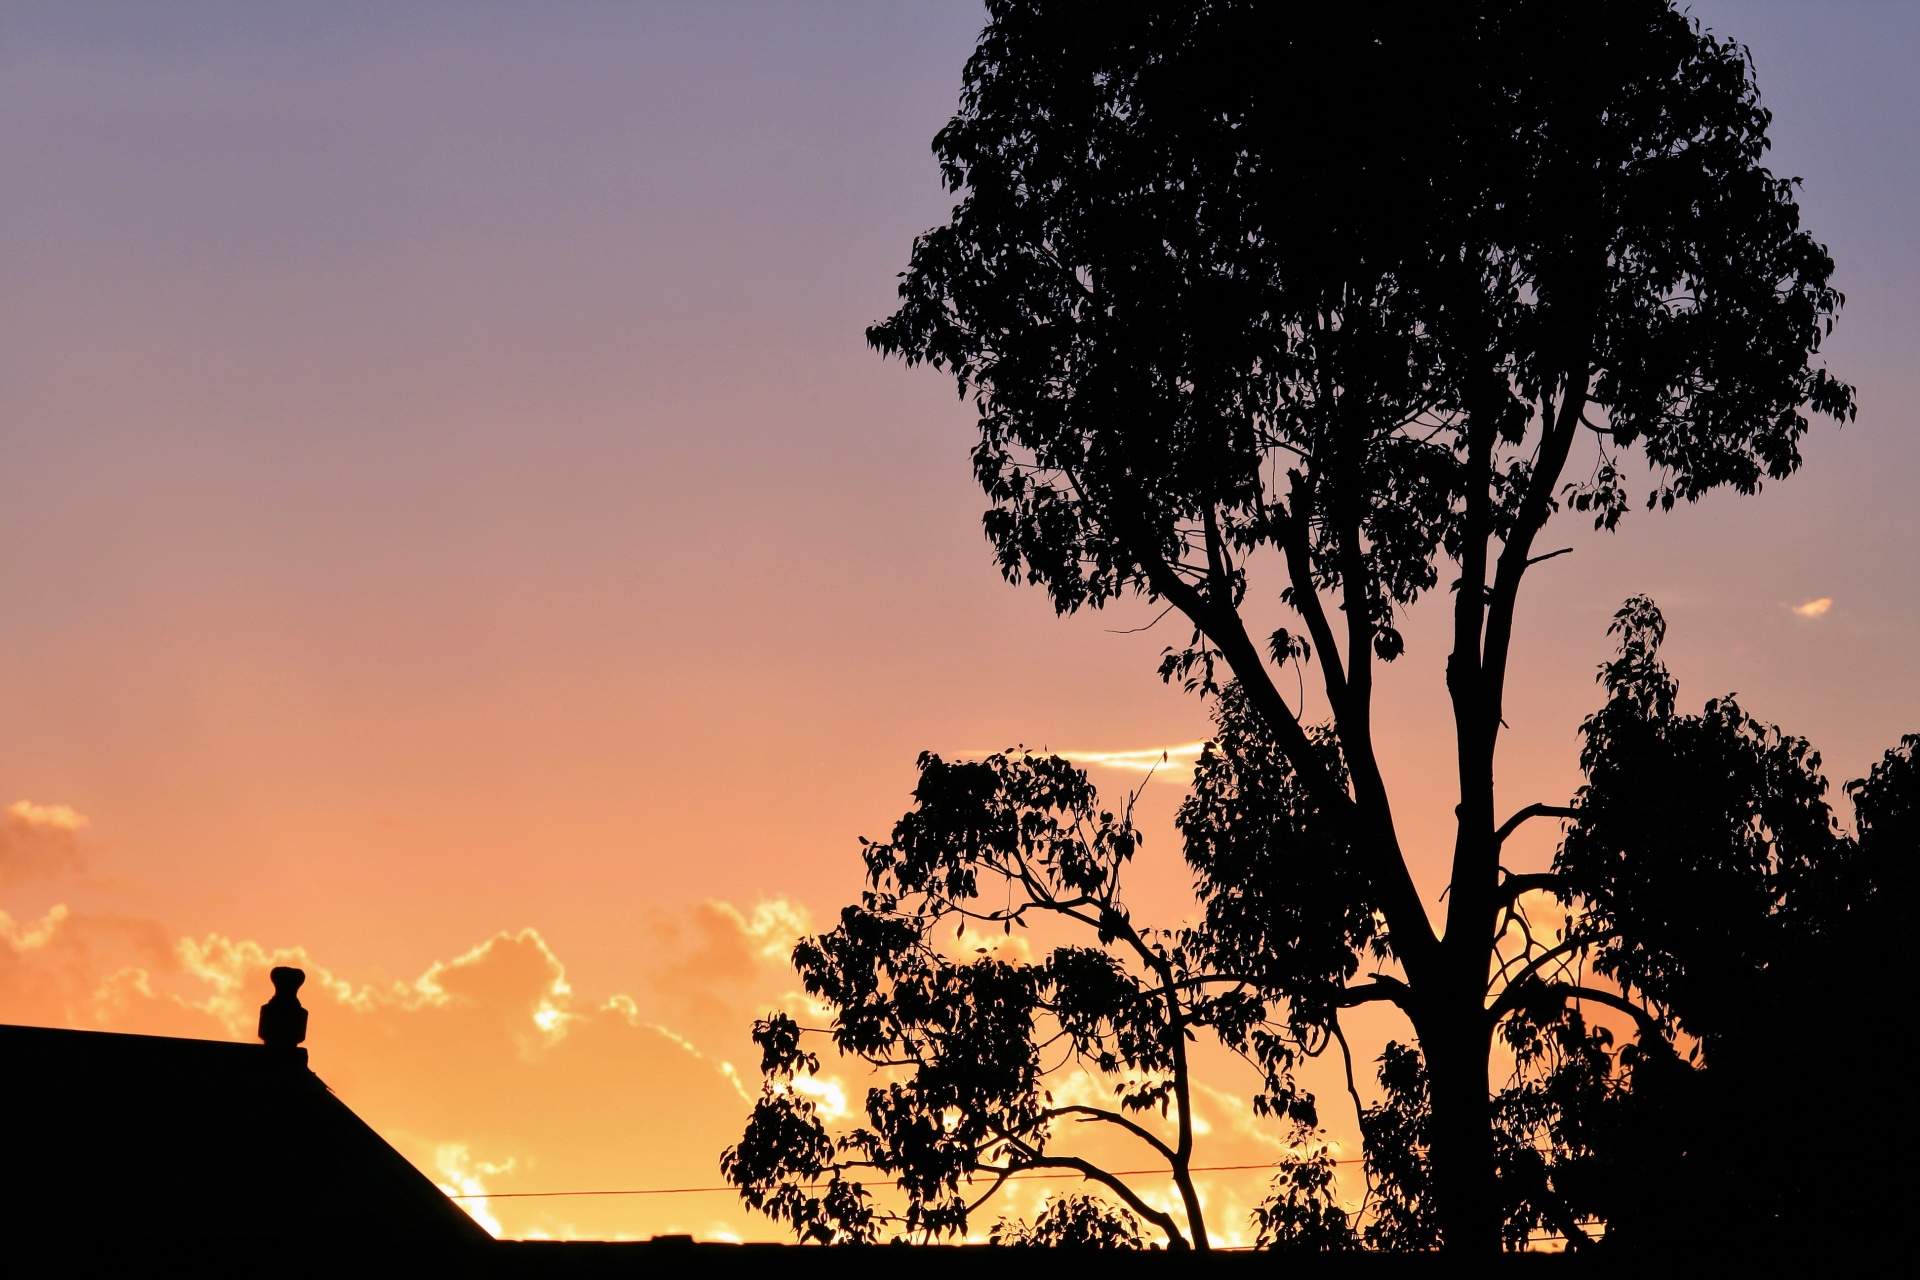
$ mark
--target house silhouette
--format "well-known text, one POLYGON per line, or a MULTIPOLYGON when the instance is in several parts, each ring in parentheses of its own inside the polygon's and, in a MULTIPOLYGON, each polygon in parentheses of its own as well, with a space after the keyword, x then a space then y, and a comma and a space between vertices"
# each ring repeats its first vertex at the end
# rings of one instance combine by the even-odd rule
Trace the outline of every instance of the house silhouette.
POLYGON ((232 1247, 299 1242, 307 1249, 417 1253, 475 1249, 491 1243, 487 1233, 341 1101, 307 1066, 304 1011, 297 1001, 300 970, 274 970, 275 995, 262 1010, 260 1044, 3 1025, 0 1035, 0 1240, 64 1240, 83 1248, 232 1247))
MULTIPOLYGON (((299 969, 273 970, 275 995, 262 1007, 257 1044, 0 1024, 0 1260, 72 1273, 104 1257, 131 1274, 188 1264, 199 1274, 310 1275, 377 1274, 505 1276, 648 1276, 655 1280, 710 1280, 737 1275, 802 1280, 908 1273, 918 1280, 976 1280, 987 1268, 1003 1280, 1053 1280, 1072 1251, 951 1244, 823 1246, 697 1242, 683 1235, 640 1241, 496 1241, 352 1111, 308 1068, 299 969)), ((1097 1258, 1103 1280, 1173 1280, 1187 1275, 1266 1277, 1272 1268, 1269 1255, 1109 1253, 1097 1258)))

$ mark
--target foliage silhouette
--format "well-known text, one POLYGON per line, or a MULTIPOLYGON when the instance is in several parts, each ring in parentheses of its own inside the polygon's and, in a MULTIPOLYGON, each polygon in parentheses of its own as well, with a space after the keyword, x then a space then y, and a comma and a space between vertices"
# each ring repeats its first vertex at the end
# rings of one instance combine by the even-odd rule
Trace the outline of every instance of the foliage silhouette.
MULTIPOLYGON (((1356 1212, 1341 1206, 1314 1101, 1292 1081, 1298 1059, 1346 1045, 1337 1016, 1391 974, 1354 984, 1359 952, 1381 959, 1373 925, 1343 908, 1350 858, 1231 684, 1179 818, 1204 913, 1198 927, 1169 932, 1137 925, 1121 898, 1120 873, 1139 844, 1129 814, 1104 812, 1083 772, 1058 758, 1004 755, 958 764, 923 755, 915 808, 865 854, 871 888, 830 933, 801 942, 794 956, 808 991, 831 1011, 834 1046, 894 1075, 866 1098, 866 1125, 834 1134, 794 1078, 820 1069, 792 1018, 774 1014, 755 1027, 769 1080, 744 1137, 722 1162, 747 1199, 815 1240, 870 1240, 890 1226, 924 1239, 967 1230, 969 1215, 1023 1169, 1076 1170, 1133 1210, 1083 1195, 1053 1199, 1034 1223, 1000 1221, 991 1238, 1009 1243, 1137 1248, 1143 1218, 1176 1247, 1208 1245, 1195 1185, 1190 1038, 1210 1033, 1263 1069, 1255 1109, 1288 1124, 1291 1149, 1253 1223, 1263 1248, 1422 1251, 1443 1243, 1431 1161, 1435 1110, 1430 1069, 1419 1048, 1390 1041, 1377 1062, 1381 1101, 1360 1111, 1368 1197, 1356 1212), (1080 1124, 1116 1126, 1162 1160, 1184 1206, 1184 1220, 1155 1209, 1127 1177, 1062 1147, 1080 1124), (1052 925, 1082 934, 1035 963, 1001 940, 1052 925), (1055 1097, 1056 1083, 1078 1071, 1113 1085, 1117 1109, 1055 1097), (858 1177, 864 1168, 894 1179, 906 1208, 881 1212, 858 1177), (1151 1130, 1154 1110, 1175 1127, 1171 1143, 1151 1130)), ((1511 1249, 1547 1233, 1574 1247, 1688 1248, 1707 1230, 1731 1241, 1792 1243, 1847 1211, 1827 1164, 1808 1160, 1766 1122, 1821 1092, 1868 1089, 1882 1142, 1856 1162, 1894 1177, 1916 1125, 1897 1057, 1847 1058, 1783 1095, 1780 1060, 1811 1009, 1866 1021, 1878 993, 1855 977, 1896 962, 1919 920, 1912 880, 1920 852, 1920 736, 1908 737, 1847 790, 1855 805, 1853 836, 1835 823, 1816 752, 1723 697, 1683 715, 1676 681, 1658 657, 1666 623, 1650 599, 1633 597, 1613 619, 1619 654, 1600 669, 1607 700, 1582 726, 1584 783, 1550 872, 1508 878, 1485 1006, 1513 1067, 1489 1105, 1500 1241, 1511 1249)), ((1340 770, 1332 733, 1314 729, 1325 767, 1340 770)))
POLYGON ((990 1244, 1036 1247, 1120 1249, 1140 1249, 1145 1247, 1137 1220, 1123 1209, 1116 1209, 1093 1196, 1066 1195, 1048 1200, 1031 1224, 1003 1218, 989 1233, 990 1244))
MULTIPOLYGON (((1601 1223, 1612 1248, 1695 1250, 1702 1237, 1752 1246, 1802 1244, 1845 1220, 1851 1208, 1830 1164, 1792 1142, 1816 1098, 1856 1094, 1871 1100, 1872 1142, 1849 1155, 1873 1185, 1894 1185, 1920 1127, 1896 1056, 1831 1054, 1823 1069, 1799 1028, 1815 1010, 1838 1025, 1867 1025, 1885 1014, 1858 975, 1899 962, 1897 950, 1920 922, 1911 877, 1920 852, 1920 736, 1910 736, 1849 787, 1856 835, 1841 830, 1825 800, 1828 787, 1809 744, 1745 713, 1731 696, 1709 700, 1697 715, 1679 713, 1677 683, 1657 655, 1666 623, 1650 599, 1634 597, 1615 616, 1619 655, 1601 669, 1608 700, 1583 726, 1585 782, 1551 874, 1522 877, 1503 932, 1521 945, 1502 959, 1508 977, 1489 1006, 1515 1062, 1511 1081, 1494 1095, 1494 1133, 1503 1240, 1514 1247, 1542 1228, 1576 1245, 1601 1223), (1616 1047, 1609 1028, 1588 1023, 1585 1008, 1625 1015, 1631 1038, 1616 1047), (1550 939, 1533 936, 1549 896, 1568 909, 1550 939)), ((1390 1044, 1380 1063, 1384 1101, 1362 1116, 1373 1195, 1365 1239, 1382 1249, 1430 1248, 1437 1240, 1426 1159, 1433 1113, 1426 1067, 1415 1049, 1390 1044)))
POLYGON ((1348 1252, 1358 1247, 1360 1240, 1354 1229, 1353 1216, 1340 1206, 1334 1184, 1335 1163, 1330 1146, 1325 1141, 1311 1141, 1311 1135, 1296 1129, 1294 1148, 1280 1162, 1267 1199, 1254 1210, 1253 1223, 1259 1248, 1296 1252, 1348 1252))
MULTIPOLYGON (((1723 487, 1747 494, 1797 469, 1808 412, 1850 418, 1852 393, 1813 362, 1840 304, 1825 251, 1800 226, 1792 185, 1762 164, 1768 123, 1744 48, 1706 32, 1663 0, 1300 7, 1222 0, 1184 5, 994 0, 954 118, 934 144, 956 204, 950 221, 916 242, 896 314, 868 334, 879 350, 949 371, 980 413, 974 470, 992 504, 984 525, 1006 577, 1043 586, 1063 612, 1137 594, 1184 615, 1193 639, 1167 651, 1160 671, 1254 722, 1290 793, 1248 803, 1280 828, 1297 817, 1334 867, 1299 873, 1297 920, 1248 906, 1245 939, 1266 937, 1291 1028, 1319 1026, 1344 1001, 1391 1000, 1414 1024, 1427 1099, 1417 1228, 1452 1249, 1496 1248, 1507 1221, 1490 1053, 1496 1028, 1564 992, 1497 954, 1525 879, 1504 877, 1499 849, 1518 821, 1567 811, 1536 804, 1501 822, 1492 785, 1517 602, 1544 528, 1564 503, 1610 529, 1624 516, 1635 466, 1650 470, 1646 506, 1664 508, 1723 487), (1455 626, 1447 669, 1460 786, 1445 918, 1436 929, 1409 876, 1373 741, 1373 668, 1401 653, 1400 613, 1439 581, 1446 560, 1455 626), (1277 665, 1315 664, 1333 720, 1318 736, 1280 693, 1277 665), (1277 592, 1296 624, 1257 641, 1243 609, 1277 592), (1383 972, 1351 984, 1364 952, 1383 972)), ((1675 935, 1607 952, 1608 972, 1654 979, 1675 935)), ((1220 868, 1264 860, 1255 846, 1216 840, 1220 868)))
POLYGON ((1919 737, 1909 736, 1846 790, 1853 802, 1854 834, 1841 830, 1829 805, 1819 756, 1807 742, 1747 715, 1732 696, 1709 700, 1697 716, 1676 712, 1677 684, 1657 657, 1666 624, 1650 600, 1638 596, 1615 616, 1620 656, 1601 670, 1609 701, 1583 727, 1586 782, 1575 802, 1580 816, 1555 859, 1553 892, 1581 907, 1571 939, 1581 960, 1641 1010, 1642 1035, 1617 1055, 1626 1088, 1598 1090, 1564 1109, 1588 1129, 1585 1145, 1594 1171, 1575 1192, 1622 1243, 1673 1247, 1708 1225, 1750 1242, 1791 1242, 1854 1212, 1830 1165, 1796 1148, 1790 1138, 1820 1097, 1857 1097, 1868 1106, 1872 1132, 1860 1135, 1848 1162, 1874 1185, 1892 1185, 1920 1128, 1894 1054, 1826 1049, 1791 1031, 1815 1016, 1831 1027, 1870 1028, 1886 1016, 1864 974, 1891 972, 1920 918, 1912 880, 1920 837, 1912 818, 1920 808, 1919 737))
MULTIPOLYGON (((1210 966, 1195 933, 1140 926, 1123 903, 1121 873, 1140 841, 1129 812, 1104 811, 1083 771, 1056 757, 1006 754, 960 764, 923 754, 915 802, 885 843, 864 844, 869 888, 828 933, 801 941, 793 957, 808 993, 831 1009, 833 1045, 892 1076, 867 1094, 864 1125, 830 1136, 817 1103, 792 1083, 820 1066, 791 1016, 772 1014, 754 1027, 768 1080, 741 1141, 722 1155, 723 1171, 750 1203, 818 1241, 867 1241, 889 1228, 924 1239, 965 1231, 970 1213, 1021 1170, 1077 1170, 1159 1231, 1172 1248, 1208 1247, 1206 1224, 1192 1173, 1194 1141, 1189 1043, 1200 1031, 1217 1037, 1258 1067, 1265 1082, 1255 1107, 1309 1132, 1317 1119, 1312 1099, 1294 1087, 1290 1070, 1299 1052, 1324 1049, 1326 1031, 1277 1018, 1251 977, 1210 966), (1061 1127, 1102 1126, 1133 1138, 1135 1157, 1163 1164, 1184 1211, 1184 1223, 1149 1203, 1121 1174, 1061 1148, 1061 1127), (1082 1070, 1115 1083, 1117 1106, 1053 1095, 1055 1084, 1082 1070), (865 1168, 892 1177, 904 1195, 904 1209, 881 1212, 856 1174, 865 1168), (1075 939, 1030 962, 1019 957, 1032 928, 1075 939), (1151 1127, 1154 1112, 1172 1124, 1171 1136, 1151 1127), (1020 946, 995 946, 1018 928, 1020 946)), ((1061 1200, 1033 1226, 1007 1227, 1008 1238, 1047 1239, 1078 1233, 1114 1243, 1125 1219, 1083 1200, 1061 1200)), ((1318 1203, 1325 1185, 1299 1193, 1318 1203)))

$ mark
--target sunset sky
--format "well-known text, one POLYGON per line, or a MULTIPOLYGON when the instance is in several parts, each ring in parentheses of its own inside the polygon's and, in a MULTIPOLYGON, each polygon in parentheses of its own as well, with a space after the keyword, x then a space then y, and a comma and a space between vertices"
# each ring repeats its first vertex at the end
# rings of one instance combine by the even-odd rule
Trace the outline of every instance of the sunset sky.
MULTIPOLYGON (((1205 738, 1205 706, 1154 678, 1160 648, 1184 639, 1136 603, 1062 621, 1039 590, 1001 583, 980 532, 970 414, 943 377, 880 360, 861 331, 886 314, 911 242, 949 207, 929 152, 983 18, 976 3, 113 5, 7 3, 0 26, 0 1021, 249 1038, 274 955, 307 965, 313 1067, 436 1180, 490 1192, 711 1186, 757 1082, 745 1033, 752 1016, 791 999, 786 949, 858 890, 857 836, 882 836, 905 806, 920 749, 956 754, 1021 743, 1080 755, 1104 789, 1139 786, 1140 762, 1205 738)), ((1684 701, 1737 691, 1750 711, 1813 739, 1839 783, 1920 724, 1920 502, 1920 5, 1713 2, 1692 11, 1750 44, 1774 123, 1775 170, 1803 176, 1806 220, 1833 251, 1847 302, 1827 360, 1861 392, 1858 423, 1816 429, 1802 474, 1752 500, 1725 496, 1600 537, 1567 520, 1524 600, 1501 772, 1502 807, 1566 799, 1610 612, 1636 590, 1665 607, 1684 701)), ((1433 893, 1452 824, 1442 625, 1426 608, 1379 692, 1382 743, 1404 833, 1433 893)), ((505 1233, 777 1235, 722 1193, 488 1202, 480 1212, 505 1233)), ((1176 766, 1143 793, 1149 835, 1130 897, 1169 924, 1190 907, 1169 817, 1182 792, 1176 766)), ((1214 1163, 1258 1162, 1274 1151, 1224 1077, 1206 1105, 1214 1163)))

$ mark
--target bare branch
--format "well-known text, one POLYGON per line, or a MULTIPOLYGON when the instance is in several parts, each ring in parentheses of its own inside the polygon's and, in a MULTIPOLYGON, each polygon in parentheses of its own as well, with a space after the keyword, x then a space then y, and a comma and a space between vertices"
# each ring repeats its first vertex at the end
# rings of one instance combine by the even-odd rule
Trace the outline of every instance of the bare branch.
POLYGON ((1529 805, 1512 815, 1496 832, 1495 839, 1496 846, 1503 844, 1512 833, 1525 822, 1536 817, 1553 817, 1565 819, 1576 819, 1580 816, 1578 810, 1563 806, 1553 806, 1538 803, 1529 805))
POLYGON ((1412 998, 1412 990, 1401 980, 1383 974, 1375 974, 1372 981, 1358 986, 1344 988, 1333 1002, 1337 1008, 1348 1008, 1375 1001, 1390 1001, 1405 1009, 1412 998))
POLYGON ((1554 873, 1527 873, 1523 874, 1509 874, 1501 884, 1502 906, 1509 906, 1525 893, 1538 890, 1550 891, 1564 897, 1571 888, 1565 878, 1554 873))
POLYGON ((1001 1189, 1016 1170, 991 1166, 975 1166, 976 1171, 991 1172, 996 1175, 991 1187, 978 1198, 964 1206, 964 1211, 969 1218, 1001 1189))
POLYGON ((1170 1249, 1185 1251, 1191 1247, 1171 1215, 1153 1208, 1120 1178, 1081 1158, 1042 1155, 1023 1141, 1008 1136, 1007 1142, 1021 1152, 1021 1169, 1050 1168, 1077 1171, 1085 1178, 1107 1187, 1135 1212, 1158 1227, 1166 1235, 1170 1249))
POLYGON ((1528 961, 1518 974, 1510 979, 1489 1013, 1496 1020, 1519 1005, 1527 983, 1538 980, 1537 976, 1545 966, 1559 959, 1570 956, 1606 939, 1617 936, 1616 931, 1609 930, 1588 934, 1576 934, 1528 961))
POLYGON ((1103 1122, 1117 1125, 1149 1145, 1172 1166, 1180 1160, 1177 1152, 1149 1130, 1120 1113, 1079 1103, 1047 1110, 1041 1113, 1043 1118, 1073 1115, 1082 1117, 1084 1122, 1103 1122))
POLYGON ((1310 487, 1305 476, 1296 471, 1292 473, 1287 514, 1276 522, 1288 569, 1292 605, 1305 622, 1310 636, 1321 656, 1323 679, 1331 705, 1338 709, 1344 702, 1346 693, 1345 668, 1321 599, 1313 579, 1308 523, 1311 508, 1310 487))
MULTIPOLYGON (((1351 1048, 1336 1017, 1332 1024, 1332 1032, 1341 1047, 1346 1090, 1355 1109, 1356 1126, 1362 1135, 1363 1152, 1365 1141, 1365 1121, 1366 1109, 1357 1090, 1353 1070, 1353 1056, 1351 1048)), ((1363 1159, 1363 1172, 1366 1184, 1366 1191, 1361 1205, 1356 1214, 1356 1220, 1365 1216, 1375 1190, 1372 1172, 1363 1159)))
POLYGON ((1122 635, 1137 634, 1150 630, 1154 627, 1170 613, 1174 611, 1175 606, 1171 604, 1162 610, 1148 623, 1140 627, 1123 629, 1104 629, 1109 634, 1122 635))
POLYGON ((1550 984, 1549 990, 1573 1001, 1588 1001, 1606 1006, 1631 1016, 1642 1035, 1662 1039, 1665 1030, 1660 1020, 1653 1014, 1620 994, 1570 983, 1550 984))

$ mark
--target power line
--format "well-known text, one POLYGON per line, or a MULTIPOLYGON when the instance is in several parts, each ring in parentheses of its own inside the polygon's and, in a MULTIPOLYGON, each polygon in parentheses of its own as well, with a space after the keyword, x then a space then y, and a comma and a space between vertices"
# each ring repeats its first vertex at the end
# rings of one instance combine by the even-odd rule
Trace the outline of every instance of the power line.
MULTIPOLYGON (((735 1185, 650 1189, 618 1189, 571 1191, 448 1193, 448 1198, 454 1200, 477 1199, 572 1197, 587 1196, 635 1196, 735 1192, 739 1190, 735 1185)), ((1041 1172, 1036 1170, 1011 1173, 1006 1180, 1049 1180, 1085 1178, 1081 1172, 1041 1172)), ((1189 1173, 1266 1170, 1279 1167, 1272 1164, 1242 1164, 1232 1165, 1190 1167, 1189 1173)), ((1565 1239, 1560 1234, 1552 1232, 1530 1232, 1524 1240, 1529 1244, 1548 1243, 1565 1239)), ((1162 1169, 1113 1170, 1112 1176, 1143 1176, 1168 1172, 1162 1169)), ((1216 1246, 1216 1251, 1254 1251, 1258 1246, 1216 1246)), ((1334 1159, 1335 1164, 1361 1163, 1364 1157, 1334 1159)), ((825 1183, 803 1184, 813 1190, 829 1185, 825 1183)), ((1588 1244, 1596 1238, 1589 1237, 1588 1244)))
MULTIPOLYGON (((473 1199, 574 1197, 581 1196, 635 1196, 730 1192, 738 1192, 737 1185, 644 1189, 623 1189, 559 1191, 487 1192, 449 1194, 448 1198, 456 1200, 473 1199)), ((1018 1171, 1008 1176, 1008 1180, 1078 1179, 1087 1176, 1077 1171, 1047 1172, 1036 1171, 1018 1171)), ((1270 1163, 1217 1166, 1196 1166, 1189 1168, 1190 1173, 1230 1171, 1277 1170, 1278 1166, 1270 1163)), ((1113 1176, 1142 1176, 1167 1173, 1166 1168, 1111 1171, 1113 1176)), ((1363 1157, 1335 1159, 1334 1164, 1360 1163, 1363 1157)), ((830 1185, 825 1183, 801 1184, 810 1190, 830 1185)))

